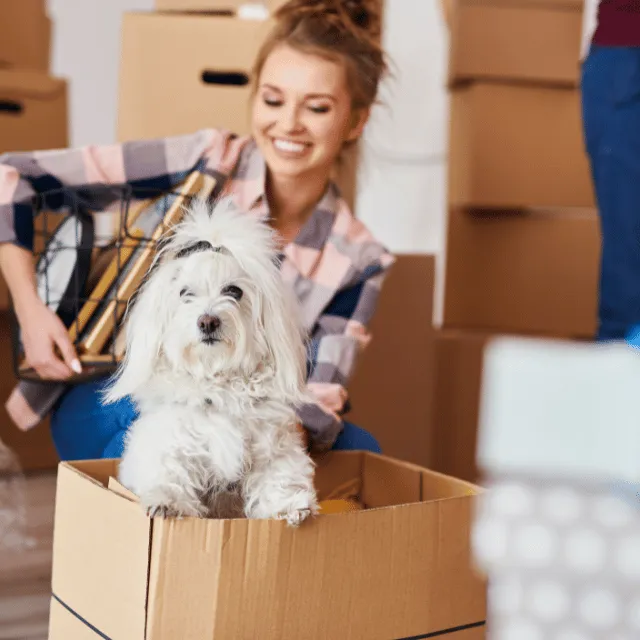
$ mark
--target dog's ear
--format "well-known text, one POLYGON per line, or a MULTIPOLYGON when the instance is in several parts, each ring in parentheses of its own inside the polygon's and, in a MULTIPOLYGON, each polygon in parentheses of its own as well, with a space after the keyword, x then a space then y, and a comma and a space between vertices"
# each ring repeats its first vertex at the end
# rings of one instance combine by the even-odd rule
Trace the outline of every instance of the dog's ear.
POLYGON ((151 378, 161 352, 161 342, 169 319, 170 311, 167 293, 170 287, 174 269, 172 264, 156 263, 149 273, 146 280, 140 287, 130 302, 125 321, 126 341, 126 351, 122 363, 103 393, 103 401, 108 404, 133 394, 151 378))
POLYGON ((304 392, 306 379, 306 352, 305 335, 300 318, 300 311, 293 293, 285 284, 275 264, 272 269, 263 270, 261 287, 263 292, 263 298, 261 308, 261 322, 264 328, 267 347, 273 366, 277 391, 281 396, 296 404, 305 402, 304 392))

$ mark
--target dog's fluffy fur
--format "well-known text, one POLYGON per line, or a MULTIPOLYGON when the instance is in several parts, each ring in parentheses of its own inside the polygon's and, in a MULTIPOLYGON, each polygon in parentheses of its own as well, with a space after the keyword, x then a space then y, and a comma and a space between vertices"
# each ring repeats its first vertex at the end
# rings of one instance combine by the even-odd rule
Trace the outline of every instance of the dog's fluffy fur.
POLYGON ((283 282, 277 264, 275 237, 267 224, 253 215, 236 211, 228 199, 213 207, 201 200, 193 203, 158 252, 148 278, 138 292, 127 313, 127 348, 123 362, 105 393, 104 401, 110 403, 131 395, 141 413, 128 432, 119 477, 121 483, 138 495, 148 514, 168 516, 221 517, 282 518, 294 526, 318 510, 313 481, 314 468, 296 428, 296 407, 308 400, 305 390, 306 360, 304 334, 292 294, 283 282))

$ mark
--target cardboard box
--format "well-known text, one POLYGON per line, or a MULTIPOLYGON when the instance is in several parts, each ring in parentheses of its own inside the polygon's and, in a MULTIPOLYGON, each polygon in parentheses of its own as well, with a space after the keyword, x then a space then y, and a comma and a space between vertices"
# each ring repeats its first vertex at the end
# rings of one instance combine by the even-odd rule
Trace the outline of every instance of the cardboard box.
POLYGON ((449 203, 453 205, 490 208, 552 207, 595 207, 595 200, 588 159, 584 146, 579 90, 573 89, 477 82, 451 91, 448 181, 449 203))
POLYGON ((476 448, 478 429, 483 360, 484 349, 492 334, 472 331, 438 330, 435 337, 435 352, 433 404, 433 450, 430 467, 437 471, 472 482, 478 482, 480 476, 476 461, 476 448))
MULTIPOLYGON (((271 21, 246 20, 218 15, 133 13, 125 14, 123 20, 117 135, 119 141, 181 135, 209 127, 227 129, 241 135, 250 133, 250 75, 260 46, 272 25, 271 21)), ((356 145, 345 154, 344 168, 339 171, 337 182, 351 207, 355 201, 358 149, 356 145)))
POLYGON ((224 12, 231 11, 236 12, 241 7, 248 4, 261 5, 273 13, 280 7, 285 4, 288 0, 189 0, 156 0, 155 3, 156 10, 161 11, 190 12, 224 12))
POLYGON ((383 286, 377 309, 370 326, 372 340, 363 353, 348 388, 352 409, 344 418, 373 433, 379 441, 385 455, 429 467, 432 453, 432 397, 434 354, 433 299, 435 256, 424 255, 399 255, 383 286))
POLYGON ((598 215, 595 210, 532 210, 524 212, 475 212, 454 208, 449 213, 447 239, 443 326, 450 328, 536 334, 573 338, 592 338, 596 333, 599 282, 600 234, 598 215))
POLYGON ((69 640, 108 637, 114 640, 175 640, 179 638, 253 640, 325 640, 329 638, 384 640, 445 634, 452 640, 481 640, 485 632, 486 584, 470 567, 470 524, 479 489, 473 485, 408 464, 361 452, 333 452, 317 460, 316 482, 321 499, 339 486, 352 484, 369 510, 320 516, 295 530, 278 520, 246 520, 156 519, 151 521, 113 478, 117 473, 117 461, 107 460, 64 463, 59 466, 55 518, 50 640, 69 640))
POLYGON ((0 70, 0 153, 63 148, 68 146, 67 84, 64 79, 53 77, 41 72, 0 70))
POLYGON ((549 2, 516 0, 451 0, 446 8, 450 30, 450 45, 448 79, 450 86, 474 80, 497 80, 533 82, 554 85, 578 86, 579 78, 583 15, 583 0, 553 0, 549 2))
POLYGON ((0 3, 0 69, 23 69, 47 72, 50 66, 51 34, 52 25, 46 11, 46 0, 5 0, 0 3))
POLYGON ((0 376, 0 441, 6 445, 16 456, 22 471, 38 471, 55 469, 60 461, 51 438, 48 418, 35 428, 25 432, 18 429, 11 420, 5 409, 4 405, 17 382, 14 374, 10 319, 9 311, 0 311, 0 362, 4 363, 0 376))

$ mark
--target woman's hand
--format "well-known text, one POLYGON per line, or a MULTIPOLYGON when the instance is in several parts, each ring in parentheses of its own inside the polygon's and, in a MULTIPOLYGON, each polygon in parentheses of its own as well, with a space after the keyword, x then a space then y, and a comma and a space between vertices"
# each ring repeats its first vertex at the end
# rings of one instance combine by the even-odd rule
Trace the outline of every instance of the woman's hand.
POLYGON ((2 243, 0 247, 0 268, 10 291, 18 322, 20 326, 27 365, 33 368, 42 379, 62 380, 70 377, 72 372, 81 373, 82 368, 66 328, 60 319, 38 296, 32 254, 23 248, 10 243, 2 243))
POLYGON ((71 377, 73 372, 81 373, 82 368, 66 328, 58 316, 37 297, 33 297, 29 301, 16 308, 27 365, 33 368, 42 379, 63 380, 71 377))

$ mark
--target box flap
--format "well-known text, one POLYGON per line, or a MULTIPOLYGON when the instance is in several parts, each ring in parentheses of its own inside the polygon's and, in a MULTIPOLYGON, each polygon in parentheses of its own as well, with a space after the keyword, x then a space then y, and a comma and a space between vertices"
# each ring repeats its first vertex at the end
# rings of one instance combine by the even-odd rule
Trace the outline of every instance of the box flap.
POLYGON ((422 479, 422 500, 426 501, 437 500, 477 495, 483 492, 483 488, 473 483, 440 473, 429 470, 426 470, 421 473, 422 479))
POLYGON ((316 464, 314 482, 319 500, 331 499, 336 497, 357 496, 361 493, 364 454, 360 452, 336 452, 330 451, 320 455, 314 455, 313 459, 316 464))
POLYGON ((113 477, 109 477, 108 482, 108 486, 109 490, 114 492, 119 495, 135 503, 139 503, 139 497, 120 483, 113 477))
POLYGON ((377 508, 419 502, 421 498, 422 480, 420 467, 384 456, 368 453, 364 456, 363 475, 363 490, 361 499, 366 508, 377 508))
POLYGON ((53 595, 78 616, 87 621, 107 637, 143 640, 145 632, 148 566, 151 522, 137 505, 108 490, 105 485, 114 471, 116 463, 112 460, 75 463, 61 463, 58 471, 53 550, 53 572, 52 581, 53 595))
POLYGON ((0 69, 0 96, 4 96, 8 94, 18 97, 40 99, 51 99, 56 97, 61 93, 66 90, 66 81, 61 78, 53 77, 44 72, 20 70, 4 70, 0 69))

